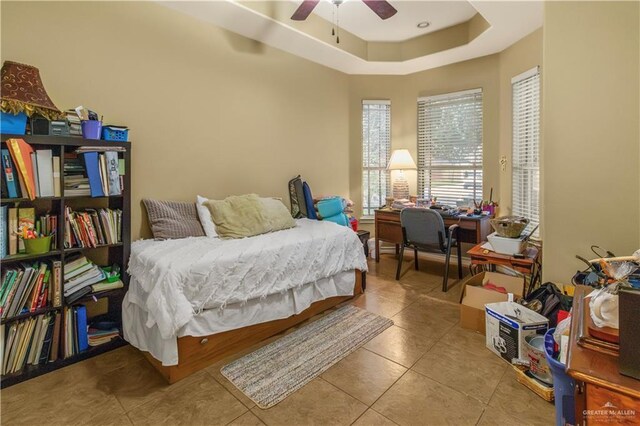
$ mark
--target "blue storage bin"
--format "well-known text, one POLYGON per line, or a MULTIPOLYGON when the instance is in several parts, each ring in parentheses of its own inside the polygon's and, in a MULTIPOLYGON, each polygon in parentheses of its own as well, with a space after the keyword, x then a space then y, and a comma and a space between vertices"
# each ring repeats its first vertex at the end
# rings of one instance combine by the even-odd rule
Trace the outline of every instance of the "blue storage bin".
POLYGON ((553 378, 556 418, 556 426, 563 426, 567 424, 575 425, 575 382, 566 372, 565 365, 558 361, 554 357, 554 343, 553 334, 556 328, 550 328, 545 335, 545 356, 551 370, 553 378))
POLYGON ((107 126, 102 127, 102 139, 108 141, 124 142, 128 141, 128 129, 122 129, 117 127, 107 126))
POLYGON ((27 115, 23 112, 17 115, 9 113, 2 112, 0 118, 0 133, 5 134, 9 134, 24 135, 26 131, 27 115))

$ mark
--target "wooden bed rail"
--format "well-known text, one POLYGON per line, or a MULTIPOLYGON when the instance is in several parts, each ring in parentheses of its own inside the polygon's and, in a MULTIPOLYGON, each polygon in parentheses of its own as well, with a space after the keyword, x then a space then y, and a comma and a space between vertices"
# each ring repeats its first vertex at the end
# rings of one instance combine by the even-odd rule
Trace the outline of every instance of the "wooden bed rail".
POLYGON ((312 303, 309 308, 298 314, 286 318, 253 325, 238 329, 202 337, 186 336, 178 338, 178 352, 179 364, 172 366, 164 366, 148 352, 142 352, 148 361, 161 373, 169 383, 174 383, 200 370, 205 368, 226 357, 252 346, 324 311, 356 296, 363 293, 366 283, 366 272, 355 270, 356 278, 354 289, 354 296, 342 296, 334 297, 312 303))

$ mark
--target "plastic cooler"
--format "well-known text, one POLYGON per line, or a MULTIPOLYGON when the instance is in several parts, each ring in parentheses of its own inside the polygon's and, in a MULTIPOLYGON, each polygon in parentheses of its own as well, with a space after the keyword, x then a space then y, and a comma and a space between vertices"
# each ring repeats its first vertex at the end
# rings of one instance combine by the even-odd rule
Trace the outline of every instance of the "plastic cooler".
POLYGON ((567 424, 575 425, 575 398, 574 394, 575 386, 575 381, 565 373, 565 365, 558 361, 554 357, 554 347, 555 347, 553 335, 555 328, 550 328, 545 335, 545 356, 551 370, 553 378, 556 418, 556 426, 563 426, 567 424))

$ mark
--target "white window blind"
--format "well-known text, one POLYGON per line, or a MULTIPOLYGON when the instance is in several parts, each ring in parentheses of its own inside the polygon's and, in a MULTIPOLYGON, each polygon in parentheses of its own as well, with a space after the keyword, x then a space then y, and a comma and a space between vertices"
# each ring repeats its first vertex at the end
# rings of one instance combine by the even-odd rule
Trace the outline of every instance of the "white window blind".
POLYGON ((370 218, 374 216, 374 210, 385 204, 385 199, 390 192, 390 174, 386 169, 390 158, 391 146, 390 130, 391 122, 391 106, 390 101, 382 100, 363 100, 362 105, 362 121, 363 161, 362 165, 363 173, 363 218, 370 218))
MULTIPOLYGON (((538 67, 512 78, 513 113, 512 158, 512 211, 514 215, 523 216, 531 220, 531 226, 539 225, 539 143, 540 121, 540 76, 538 67)), ((537 230, 533 237, 539 236, 537 230)))
POLYGON ((482 89, 475 89, 466 91, 422 98, 418 98, 418 193, 425 198, 437 197, 439 203, 450 205, 473 205, 473 200, 481 201, 482 197, 483 120, 482 89))

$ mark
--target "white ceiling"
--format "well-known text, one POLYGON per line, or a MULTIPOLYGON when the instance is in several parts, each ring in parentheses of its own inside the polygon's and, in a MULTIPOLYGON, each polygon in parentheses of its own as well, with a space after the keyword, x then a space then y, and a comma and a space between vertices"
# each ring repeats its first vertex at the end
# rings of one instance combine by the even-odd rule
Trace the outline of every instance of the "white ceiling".
MULTIPOLYGON (((491 1, 469 0, 470 5, 490 24, 489 28, 469 43, 461 46, 405 61, 387 62, 368 61, 343 50, 338 45, 317 39, 280 21, 275 20, 232 0, 220 1, 162 1, 161 4, 239 34, 317 63, 350 74, 369 74, 404 75, 499 52, 542 26, 543 18, 543 1, 491 1)), ((392 4, 400 11, 403 1, 391 0, 392 4)), ((429 1, 420 1, 416 3, 425 3, 428 7, 429 1)), ((373 21, 378 25, 381 20, 373 21)))
MULTIPOLYGON (((389 1, 399 11, 392 17, 386 20, 381 19, 360 0, 347 0, 339 8, 340 27, 366 41, 402 41, 465 22, 474 16, 478 12, 466 1, 389 1), (430 21, 430 26, 424 29, 417 28, 417 24, 422 21, 430 21)), ((336 7, 330 0, 322 0, 316 7, 313 12, 329 22, 333 22, 336 7)), ((296 5, 300 4, 301 0, 293 0, 296 5)))

